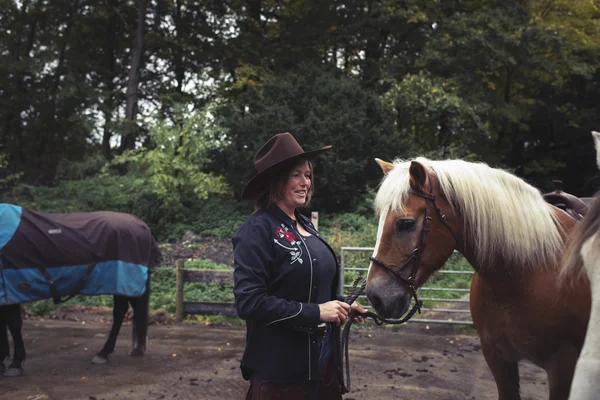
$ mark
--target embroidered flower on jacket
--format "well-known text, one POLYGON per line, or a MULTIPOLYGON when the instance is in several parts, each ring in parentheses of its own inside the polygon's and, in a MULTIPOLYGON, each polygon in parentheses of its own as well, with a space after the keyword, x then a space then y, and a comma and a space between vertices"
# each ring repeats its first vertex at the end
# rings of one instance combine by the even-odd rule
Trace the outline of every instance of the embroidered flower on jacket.
POLYGON ((288 231, 283 229, 279 226, 277 229, 276 234, 278 236, 281 238, 284 238, 289 242, 293 244, 296 238, 293 232, 288 231))
POLYGON ((303 265, 302 253, 302 249, 300 245, 300 241, 297 241, 294 233, 288 230, 288 227, 283 224, 280 225, 282 226, 278 226, 276 232, 275 231, 276 237, 274 240, 274 242, 281 247, 289 251, 291 257, 290 264, 292 264, 296 261, 303 265), (289 242, 291 246, 299 246, 297 247, 289 247, 282 244, 278 240, 278 238, 282 239, 285 238, 289 242))

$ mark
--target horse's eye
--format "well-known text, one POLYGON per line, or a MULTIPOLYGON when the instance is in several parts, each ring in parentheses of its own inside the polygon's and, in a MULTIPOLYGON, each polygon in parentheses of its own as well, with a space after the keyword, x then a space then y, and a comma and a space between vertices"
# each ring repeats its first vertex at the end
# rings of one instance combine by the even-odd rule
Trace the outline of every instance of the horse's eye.
POLYGON ((405 219, 401 219, 396 222, 396 229, 399 231, 404 231, 409 230, 413 228, 415 224, 414 220, 405 219))

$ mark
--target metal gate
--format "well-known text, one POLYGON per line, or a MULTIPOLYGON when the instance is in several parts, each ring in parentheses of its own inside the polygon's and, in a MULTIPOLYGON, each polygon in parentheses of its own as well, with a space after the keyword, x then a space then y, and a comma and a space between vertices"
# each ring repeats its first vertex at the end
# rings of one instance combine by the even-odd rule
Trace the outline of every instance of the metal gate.
MULTIPOLYGON (((445 275, 457 277, 454 287, 425 286, 419 289, 419 297, 424 303, 422 309, 421 318, 411 318, 409 322, 416 322, 432 324, 473 325, 470 317, 469 304, 470 281, 474 270, 454 270, 444 267, 436 273, 441 277, 445 275)), ((371 255, 375 248, 368 247, 341 247, 341 266, 339 287, 342 296, 346 295, 347 289, 352 287, 352 283, 357 276, 362 275, 366 277, 368 268, 354 265, 352 253, 368 253, 368 255, 359 258, 361 262, 371 255)), ((366 299, 366 294, 359 297, 366 299)), ((370 305, 364 307, 371 309, 370 305)))

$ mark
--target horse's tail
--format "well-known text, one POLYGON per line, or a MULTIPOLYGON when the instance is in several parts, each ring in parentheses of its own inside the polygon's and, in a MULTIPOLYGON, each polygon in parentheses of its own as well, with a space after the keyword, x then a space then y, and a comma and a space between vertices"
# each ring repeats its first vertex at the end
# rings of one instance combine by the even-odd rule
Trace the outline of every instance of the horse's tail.
POLYGON ((588 206, 588 211, 582 220, 578 223, 569 236, 567 240, 567 247, 562 259, 562 267, 559 276, 562 282, 571 279, 575 280, 582 278, 587 279, 583 265, 583 260, 581 256, 581 249, 584 244, 595 235, 600 232, 600 193, 596 195, 588 206))

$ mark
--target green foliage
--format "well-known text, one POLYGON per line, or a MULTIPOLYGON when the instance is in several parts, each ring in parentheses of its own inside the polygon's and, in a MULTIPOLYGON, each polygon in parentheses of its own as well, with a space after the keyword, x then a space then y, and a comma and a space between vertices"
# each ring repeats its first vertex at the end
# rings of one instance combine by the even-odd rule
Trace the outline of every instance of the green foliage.
POLYGON ((222 178, 204 170, 209 151, 213 149, 217 144, 212 138, 221 136, 220 130, 214 127, 209 120, 206 112, 187 112, 183 107, 177 107, 175 112, 174 121, 161 119, 150 125, 149 138, 152 143, 152 147, 144 147, 132 151, 128 151, 112 160, 111 166, 127 165, 129 170, 142 172, 146 178, 144 185, 149 185, 152 193, 159 199, 162 207, 172 209, 177 208, 195 198, 206 199, 211 194, 226 194, 228 190, 222 178))
POLYGON ((250 204, 241 204, 228 198, 213 196, 204 201, 196 203, 190 207, 189 213, 190 225, 192 231, 206 236, 210 236, 220 238, 231 238, 235 232, 252 211, 250 204))
POLYGON ((29 186, 22 183, 3 195, 1 200, 44 212, 69 212, 107 210, 124 212, 136 215, 147 223, 156 237, 161 240, 171 237, 178 238, 186 231, 219 237, 230 237, 250 211, 228 199, 228 188, 221 177, 204 171, 208 154, 217 144, 211 139, 217 130, 211 126, 206 114, 198 112, 188 113, 181 111, 179 118, 180 124, 174 125, 165 120, 158 120, 148 132, 154 146, 125 153, 106 165, 100 157, 92 157, 80 162, 64 162, 59 169, 58 182, 54 187, 29 186), (128 165, 129 172, 125 175, 119 174, 119 166, 128 165), (102 174, 91 176, 101 168, 102 174))
MULTIPOLYGON (((191 195, 204 197, 215 183, 214 192, 228 191, 214 174, 225 173, 236 198, 252 169, 251 159, 258 146, 274 133, 290 130, 308 147, 333 143, 334 149, 318 164, 316 207, 332 212, 354 211, 361 196, 379 180, 372 157, 387 159, 417 155, 476 159, 511 168, 530 181, 545 187, 551 178, 562 178, 570 192, 590 195, 595 189, 594 156, 590 134, 600 117, 596 99, 600 96, 600 7, 597 0, 534 0, 523 2, 492 0, 446 1, 393 0, 324 2, 319 0, 217 2, 206 0, 155 1, 147 3, 143 62, 139 67, 141 104, 131 104, 137 116, 136 122, 122 119, 135 36, 137 2, 50 2, 6 0, 0 10, 4 28, 0 34, 0 88, 0 149, 9 162, 10 188, 18 172, 23 183, 47 184, 91 177, 98 166, 90 162, 98 153, 110 160, 120 137, 135 127, 141 155, 129 154, 126 162, 151 161, 158 174, 151 179, 152 192, 164 204, 186 203, 191 195), (211 165, 198 167, 157 150, 158 132, 150 139, 143 121, 149 114, 164 121, 164 131, 174 131, 164 120, 184 129, 189 121, 182 114, 180 103, 195 109, 223 107, 217 115, 222 132, 201 116, 201 133, 211 131, 219 140, 211 165), (190 188, 181 188, 181 175, 189 175, 190 188)), ((182 153, 202 149, 191 135, 182 153)), ((179 143, 167 141, 166 153, 180 147, 179 143)))
MULTIPOLYGON (((152 310, 163 309, 171 313, 175 313, 176 309, 176 302, 175 298, 176 288, 176 277, 174 268, 161 267, 154 270, 152 274, 150 306, 152 310)), ((186 282, 184 285, 184 301, 191 301, 218 302, 233 302, 233 285, 227 284, 218 284, 194 283, 186 282)), ((216 265, 207 260, 196 260, 194 267, 202 267, 198 269, 223 269, 223 267, 230 269, 230 267, 220 265, 216 265)), ((187 262, 186 269, 190 267, 187 262)))
POLYGON ((22 172, 14 173, 9 173, 8 170, 9 163, 8 160, 8 156, 5 154, 0 152, 0 172, 0 189, 0 193, 4 192, 6 189, 10 188, 19 183, 19 181, 23 174, 22 172))
POLYGON ((481 103, 472 104, 459 93, 459 86, 451 79, 432 76, 428 71, 421 71, 417 74, 408 74, 404 76, 401 82, 386 93, 385 98, 397 112, 396 118, 402 133, 411 139, 418 149, 420 154, 432 158, 470 158, 469 145, 486 137, 490 134, 479 116, 483 110, 481 103))
POLYGON ((381 178, 380 170, 373 157, 392 158, 406 153, 407 146, 403 140, 395 134, 388 112, 377 96, 361 87, 355 80, 345 77, 333 70, 325 69, 321 66, 303 64, 279 76, 266 79, 259 90, 250 90, 243 96, 241 109, 239 103, 229 103, 220 110, 220 122, 227 131, 228 145, 216 153, 214 167, 223 173, 236 193, 240 193, 249 172, 253 171, 252 160, 256 151, 268 138, 277 133, 289 131, 307 150, 331 144, 333 149, 322 154, 315 162, 315 194, 312 201, 316 210, 335 212, 352 210, 360 200, 369 186, 374 186, 381 178))
MULTIPOLYGON (((175 291, 176 289, 176 276, 174 267, 172 266, 153 269, 151 280, 151 309, 157 309, 161 308, 171 313, 175 313, 176 309, 175 291)), ((233 302, 233 285, 229 284, 215 284, 186 282, 184 285, 184 301, 221 302, 233 302)), ((209 260, 199 259, 194 260, 186 260, 185 265, 185 269, 231 270, 231 267, 223 264, 216 264, 209 260)))
MULTIPOLYGON (((413 69, 391 81, 391 89, 384 95, 397 111, 398 126, 425 155, 483 160, 493 165, 515 168, 516 173, 541 187, 548 187, 551 179, 566 174, 571 175, 565 181, 581 182, 580 177, 570 173, 567 164, 582 164, 581 158, 567 155, 567 146, 582 156, 589 165, 592 159, 584 147, 574 148, 568 143, 591 142, 589 128, 584 133, 579 129, 581 116, 570 112, 575 102, 579 111, 588 108, 572 95, 578 83, 594 81, 593 74, 598 72, 598 57, 600 53, 600 10, 597 4, 583 0, 561 1, 504 2, 494 0, 460 3, 446 3, 437 9, 429 9, 426 13, 428 21, 435 21, 413 69)), ((584 113, 586 119, 594 113, 598 119, 597 110, 584 113)))
POLYGON ((144 214, 145 204, 153 201, 148 199, 154 197, 144 184, 144 178, 139 175, 131 174, 126 176, 97 176, 83 180, 65 181, 53 187, 32 186, 23 184, 16 187, 10 192, 6 194, 4 200, 35 210, 46 212, 66 212, 108 210, 130 212, 137 215, 144 214))
POLYGON ((47 300, 42 300, 28 303, 26 306, 28 312, 35 316, 41 316, 48 315, 59 310, 61 306, 54 305, 51 299, 45 299, 47 300))
POLYGON ((352 213, 345 213, 336 215, 320 214, 319 231, 339 256, 341 253, 341 247, 374 247, 377 234, 377 228, 378 222, 373 214, 369 217, 352 213))
POLYGON ((231 270, 230 266, 223 264, 219 264, 215 263, 210 260, 202 259, 189 259, 191 260, 186 260, 185 265, 185 269, 196 270, 231 270))
POLYGON ((250 212, 245 205, 240 205, 225 197, 213 195, 206 199, 200 199, 195 196, 186 203, 175 206, 165 205, 158 196, 146 182, 145 175, 131 173, 127 175, 102 175, 82 180, 61 182, 54 187, 39 187, 22 184, 15 187, 8 193, 0 194, 0 201, 16 204, 29 209, 45 212, 75 212, 109 210, 129 213, 137 216, 147 223, 158 241, 162 241, 171 238, 179 239, 187 230, 207 236, 222 238, 231 237, 250 212))
POLYGON ((62 159, 57 167, 55 178, 55 182, 83 180, 89 178, 99 175, 106 165, 107 163, 106 159, 99 154, 93 154, 80 161, 75 161, 67 159, 62 159))
POLYGON ((92 177, 84 180, 68 181, 61 182, 54 187, 36 187, 24 184, 17 186, 3 196, 3 201, 16 204, 29 209, 45 212, 64 212, 62 213, 108 210, 133 214, 145 221, 158 238, 168 235, 169 227, 172 221, 180 218, 180 210, 163 207, 156 195, 145 182, 145 177, 138 174, 131 174, 123 176, 115 176, 109 175, 92 177))

